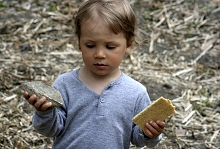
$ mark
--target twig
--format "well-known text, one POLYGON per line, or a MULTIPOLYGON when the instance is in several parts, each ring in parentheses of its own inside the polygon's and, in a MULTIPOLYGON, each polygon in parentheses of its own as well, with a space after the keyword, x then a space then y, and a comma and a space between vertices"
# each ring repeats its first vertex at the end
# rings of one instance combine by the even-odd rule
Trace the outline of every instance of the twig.
POLYGON ((4 98, 3 97, 3 101, 7 102, 15 98, 16 97, 18 96, 15 94, 14 95, 4 98))
POLYGON ((215 132, 214 130, 214 133, 210 139, 211 144, 215 138, 216 138, 219 133, 220 130, 216 130, 215 132))
POLYGON ((196 57, 197 58, 193 61, 193 65, 194 64, 203 56, 212 48, 214 43, 216 42, 217 38, 213 39, 208 42, 204 44, 203 45, 201 48, 203 51, 200 55, 196 57))
POLYGON ((196 112, 197 111, 192 111, 182 122, 182 123, 186 123, 196 112))
POLYGON ((193 68, 189 68, 179 71, 172 75, 175 77, 178 76, 182 74, 185 74, 193 70, 193 68))

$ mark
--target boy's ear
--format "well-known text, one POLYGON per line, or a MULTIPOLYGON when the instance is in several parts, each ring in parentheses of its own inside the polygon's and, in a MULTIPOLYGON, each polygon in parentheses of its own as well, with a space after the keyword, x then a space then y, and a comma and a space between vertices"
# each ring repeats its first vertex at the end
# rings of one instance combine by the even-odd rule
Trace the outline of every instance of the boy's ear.
POLYGON ((131 48, 132 45, 134 41, 134 38, 132 38, 127 42, 127 46, 131 48))
POLYGON ((132 39, 130 39, 127 43, 127 47, 125 51, 126 55, 127 54, 129 53, 132 46, 132 44, 134 40, 132 39))

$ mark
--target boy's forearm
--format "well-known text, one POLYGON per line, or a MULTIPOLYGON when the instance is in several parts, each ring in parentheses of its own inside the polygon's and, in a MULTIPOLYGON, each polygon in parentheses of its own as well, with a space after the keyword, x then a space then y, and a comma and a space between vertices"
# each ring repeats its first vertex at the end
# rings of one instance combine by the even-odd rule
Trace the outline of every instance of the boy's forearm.
POLYGON ((53 137, 57 135, 61 130, 62 128, 60 127, 64 125, 61 124, 57 122, 63 122, 62 120, 58 120, 62 118, 57 115, 57 109, 51 109, 44 112, 39 111, 35 111, 35 113, 32 119, 32 122, 35 129, 37 131, 43 135, 49 137, 53 137))

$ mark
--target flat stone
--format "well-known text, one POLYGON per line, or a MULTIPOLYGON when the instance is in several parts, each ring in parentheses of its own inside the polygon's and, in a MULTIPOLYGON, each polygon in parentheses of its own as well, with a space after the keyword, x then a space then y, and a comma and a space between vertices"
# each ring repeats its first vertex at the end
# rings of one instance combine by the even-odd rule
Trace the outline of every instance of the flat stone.
POLYGON ((37 100, 41 98, 43 96, 45 96, 47 98, 47 102, 52 102, 52 104, 51 108, 55 108, 61 106, 63 103, 63 99, 59 91, 54 88, 50 87, 52 86, 47 85, 44 83, 40 81, 35 81, 31 82, 26 82, 21 85, 21 89, 27 92, 28 92, 29 95, 35 94, 36 95, 38 99, 37 100))

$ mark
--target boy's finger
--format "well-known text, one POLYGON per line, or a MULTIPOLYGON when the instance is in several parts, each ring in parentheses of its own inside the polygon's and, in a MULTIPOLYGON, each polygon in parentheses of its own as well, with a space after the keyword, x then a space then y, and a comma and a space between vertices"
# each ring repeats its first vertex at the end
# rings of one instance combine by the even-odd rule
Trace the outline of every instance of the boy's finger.
POLYGON ((52 104, 51 102, 48 102, 44 103, 41 107, 41 111, 45 111, 46 110, 53 105, 52 104))
POLYGON ((157 123, 157 125, 161 127, 163 130, 165 126, 165 123, 163 121, 159 120, 155 122, 157 123))
POLYGON ((43 97, 39 99, 34 105, 34 106, 38 111, 41 107, 43 103, 44 104, 46 100, 46 97, 43 97))
POLYGON ((25 92, 24 91, 23 96, 25 99, 29 99, 30 97, 28 93, 29 92, 25 92))
POLYGON ((155 122, 153 121, 150 122, 151 126, 155 129, 155 133, 157 133, 155 134, 163 132, 163 126, 162 128, 159 124, 158 126, 158 121, 155 122))
POLYGON ((32 105, 34 105, 36 101, 37 97, 34 93, 31 97, 30 95, 30 98, 27 98, 28 102, 32 105))
POLYGON ((154 136, 147 128, 144 132, 146 136, 150 137, 148 138, 153 138, 154 136))
POLYGON ((151 122, 146 124, 146 128, 154 135, 159 135, 161 130, 160 129, 158 125, 153 121, 151 121, 151 122))

